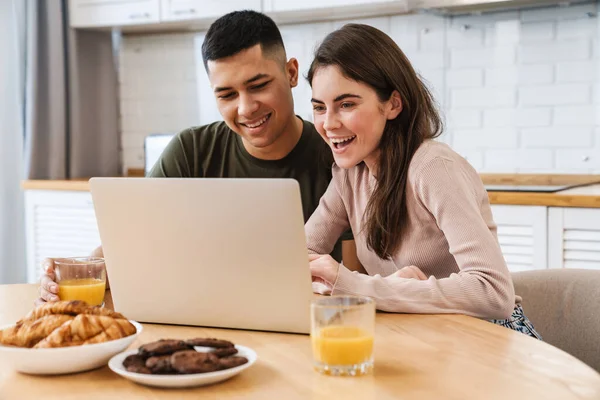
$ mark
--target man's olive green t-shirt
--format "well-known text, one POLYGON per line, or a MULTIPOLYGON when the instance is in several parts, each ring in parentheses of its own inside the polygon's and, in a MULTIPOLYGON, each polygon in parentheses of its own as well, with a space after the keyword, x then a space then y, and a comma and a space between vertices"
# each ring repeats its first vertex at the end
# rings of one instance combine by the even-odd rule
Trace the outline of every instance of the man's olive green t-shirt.
MULTIPOLYGON (((300 140, 287 156, 279 160, 262 160, 253 156, 246 150, 240 137, 223 122, 216 122, 208 125, 186 129, 175 136, 170 142, 159 159, 148 174, 149 177, 164 177, 251 178, 292 178, 299 182, 304 218, 305 223, 318 205, 321 197, 325 192, 331 179, 331 168, 333 161, 331 150, 321 138, 312 123, 303 120, 303 128, 300 140)), ((338 261, 341 261, 341 242, 337 243, 331 255, 338 261)), ((345 234, 343 239, 349 239, 352 235, 345 234)))

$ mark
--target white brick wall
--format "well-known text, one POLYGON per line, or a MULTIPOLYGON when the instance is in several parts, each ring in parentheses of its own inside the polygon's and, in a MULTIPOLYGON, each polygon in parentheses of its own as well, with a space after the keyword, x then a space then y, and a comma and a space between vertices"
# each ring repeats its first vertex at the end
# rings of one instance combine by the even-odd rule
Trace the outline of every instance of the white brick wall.
POLYGON ((521 106, 555 105, 586 104, 590 103, 591 97, 591 85, 587 84, 555 84, 551 85, 545 85, 524 87, 519 89, 519 98, 521 106))
POLYGON ((482 116, 480 110, 462 109, 453 109, 448 112, 447 117, 447 121, 452 127, 457 128, 477 128, 481 127, 482 123, 482 116))
MULTIPOLYGON (((553 39, 555 34, 555 24, 554 20, 549 22, 525 22, 521 24, 521 37, 519 42, 525 44, 532 44, 542 42, 549 41, 553 39)), ((551 20, 555 19, 552 16, 551 20)))
POLYGON ((547 63, 553 63, 562 61, 587 60, 591 57, 591 45, 590 41, 585 39, 581 40, 573 39, 561 41, 551 41, 547 43, 541 43, 522 45, 518 47, 518 58, 520 63, 524 64, 547 63))
POLYGON ((557 126, 583 126, 587 127, 599 124, 598 115, 594 106, 593 105, 585 106, 567 106, 555 107, 553 123, 557 126))
POLYGON ((461 69, 457 70, 450 70, 446 71, 446 84, 448 88, 461 87, 463 88, 468 87, 481 87, 483 84, 484 77, 482 69, 461 69))
POLYGON ((557 75, 557 82, 593 82, 597 73, 598 63, 593 60, 587 60, 589 61, 577 62, 570 62, 560 63, 556 65, 557 75))
MULTIPOLYGON (((446 119, 447 129, 441 139, 467 158, 474 167, 483 172, 515 172, 600 173, 600 22, 587 13, 599 13, 600 1, 594 4, 527 10, 448 18, 425 14, 392 16, 353 21, 371 24, 388 33, 400 46, 423 78, 432 89, 446 119)), ((123 37, 120 61, 121 102, 123 159, 125 167, 143 167, 143 139, 148 133, 176 132, 188 126, 210 122, 219 118, 200 57, 202 34, 187 33, 123 37)), ((347 21, 280 26, 289 57, 298 58, 302 76, 306 74, 315 47, 326 34, 347 21)), ((303 78, 294 92, 296 113, 311 120, 310 87, 303 78)))
POLYGON ((485 153, 485 168, 492 170, 500 170, 508 172, 517 172, 517 165, 522 168, 526 168, 530 170, 548 170, 553 168, 553 151, 545 149, 513 149, 509 150, 487 150, 485 153))
POLYGON ((509 66, 514 64, 516 52, 514 46, 503 45, 493 48, 465 49, 460 48, 456 49, 450 48, 449 50, 451 59, 450 66, 452 68, 479 67, 498 66, 509 66))
POLYGON ((521 141, 524 147, 529 148, 579 148, 586 150, 593 145, 593 128, 586 128, 570 126, 563 127, 529 128, 521 129, 521 141))
POLYGON ((550 64, 538 64, 534 65, 519 65, 518 67, 514 67, 518 72, 518 84, 521 86, 525 86, 541 84, 545 84, 552 83, 554 79, 554 66, 550 64))
POLYGON ((551 124, 551 120, 552 110, 550 107, 542 107, 530 108, 522 107, 516 110, 516 123, 515 121, 517 127, 536 127, 547 126, 551 124))
POLYGON ((517 147, 518 141, 518 133, 516 129, 512 128, 485 128, 487 129, 479 130, 455 129, 454 131, 453 144, 460 148, 489 149, 487 148, 502 149, 512 149, 517 147))
POLYGON ((512 106, 516 105, 517 93, 514 88, 481 88, 473 89, 469 88, 467 89, 453 89, 451 92, 451 106, 454 108, 460 108, 489 107, 493 107, 491 108, 512 106))
POLYGON ((120 106, 122 140, 121 140, 124 171, 129 167, 144 168, 144 156, 143 145, 145 136, 149 134, 177 132, 187 127, 198 123, 198 111, 196 83, 197 66, 193 48, 194 34, 184 34, 156 35, 124 37, 121 43, 119 58, 120 106))
POLYGON ((458 118, 448 118, 448 127, 451 133, 451 145, 468 159, 478 170, 486 172, 546 172, 565 173, 600 172, 600 62, 600 26, 598 18, 590 17, 587 13, 597 13, 600 2, 572 7, 537 9, 508 14, 501 18, 493 14, 457 19, 448 26, 451 31, 467 24, 470 30, 483 32, 484 50, 449 44, 446 50, 450 58, 450 63, 446 71, 446 77, 459 77, 447 80, 446 91, 449 101, 446 107, 446 114, 458 118), (483 71, 483 85, 479 86, 479 71, 483 71), (481 127, 475 125, 481 115, 481 127))

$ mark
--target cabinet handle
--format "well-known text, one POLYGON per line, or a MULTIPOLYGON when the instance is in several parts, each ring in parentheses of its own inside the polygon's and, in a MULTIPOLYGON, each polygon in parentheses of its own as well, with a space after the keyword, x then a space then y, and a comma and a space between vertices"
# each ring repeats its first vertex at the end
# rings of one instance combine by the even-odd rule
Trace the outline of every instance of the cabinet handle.
POLYGON ((129 15, 129 19, 146 19, 150 18, 150 13, 146 12, 144 13, 139 13, 131 14, 129 15))
POLYGON ((196 13, 196 9, 192 8, 191 9, 179 10, 174 10, 172 13, 175 15, 179 15, 194 14, 196 13))

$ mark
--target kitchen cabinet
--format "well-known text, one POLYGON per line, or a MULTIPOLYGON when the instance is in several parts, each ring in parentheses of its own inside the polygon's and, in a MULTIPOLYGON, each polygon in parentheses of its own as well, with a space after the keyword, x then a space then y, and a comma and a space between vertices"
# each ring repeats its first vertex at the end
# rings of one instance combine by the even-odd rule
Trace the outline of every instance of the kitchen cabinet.
POLYGON ((363 0, 309 0, 299 1, 277 0, 264 0, 264 12, 298 11, 328 8, 339 8, 356 6, 367 5, 377 3, 391 3, 397 0, 371 1, 371 2, 363 0))
POLYGON ((411 7, 407 0, 377 0, 373 1, 359 0, 306 0, 302 1, 274 0, 263 0, 263 12, 269 15, 278 23, 297 23, 311 21, 328 20, 337 19, 365 18, 377 16, 407 13, 411 11, 411 7))
POLYGON ((108 27, 141 24, 158 23, 160 19, 160 7, 159 0, 70 0, 69 5, 69 10, 70 26, 76 28, 108 27))
POLYGON ((48 190, 25 190, 25 210, 27 243, 26 247, 27 257, 27 280, 31 283, 38 282, 41 272, 41 261, 47 257, 85 256, 101 244, 91 195, 88 191, 48 190))
POLYGON ((549 207, 548 234, 549 268, 567 268, 600 269, 600 209, 549 207))
POLYGON ((535 269, 554 268, 565 268, 600 269, 600 209, 594 208, 556 207, 513 205, 492 205, 493 216, 498 228, 498 239, 508 267, 512 272, 535 269))
POLYGON ((257 11, 261 11, 261 0, 230 0, 226 1, 218 0, 161 0, 161 21, 173 21, 199 19, 208 18, 215 19, 227 13, 238 10, 246 10, 251 9, 257 11))
POLYGON ((536 269, 544 269, 548 267, 547 256, 548 252, 547 243, 548 226, 547 211, 548 207, 544 206, 492 205, 492 213, 497 226, 498 239, 509 270, 513 272, 536 269))
POLYGON ((378 0, 371 2, 364 0, 307 0, 299 2, 284 0, 115 0, 69 0, 70 26, 76 28, 104 28, 121 27, 121 32, 158 32, 162 30, 170 32, 174 30, 204 30, 217 18, 231 11, 249 9, 264 12, 269 15, 278 23, 298 23, 312 21, 353 18, 366 18, 376 16, 407 13, 411 11, 408 0, 378 0))

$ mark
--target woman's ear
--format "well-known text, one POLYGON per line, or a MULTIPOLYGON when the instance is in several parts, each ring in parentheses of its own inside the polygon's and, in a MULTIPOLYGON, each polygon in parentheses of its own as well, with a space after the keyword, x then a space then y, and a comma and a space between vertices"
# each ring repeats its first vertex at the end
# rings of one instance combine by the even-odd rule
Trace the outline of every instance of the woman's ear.
POLYGON ((388 108, 386 116, 388 120, 392 120, 396 118, 402 111, 403 107, 402 101, 399 92, 396 90, 394 90, 388 102, 388 108))

